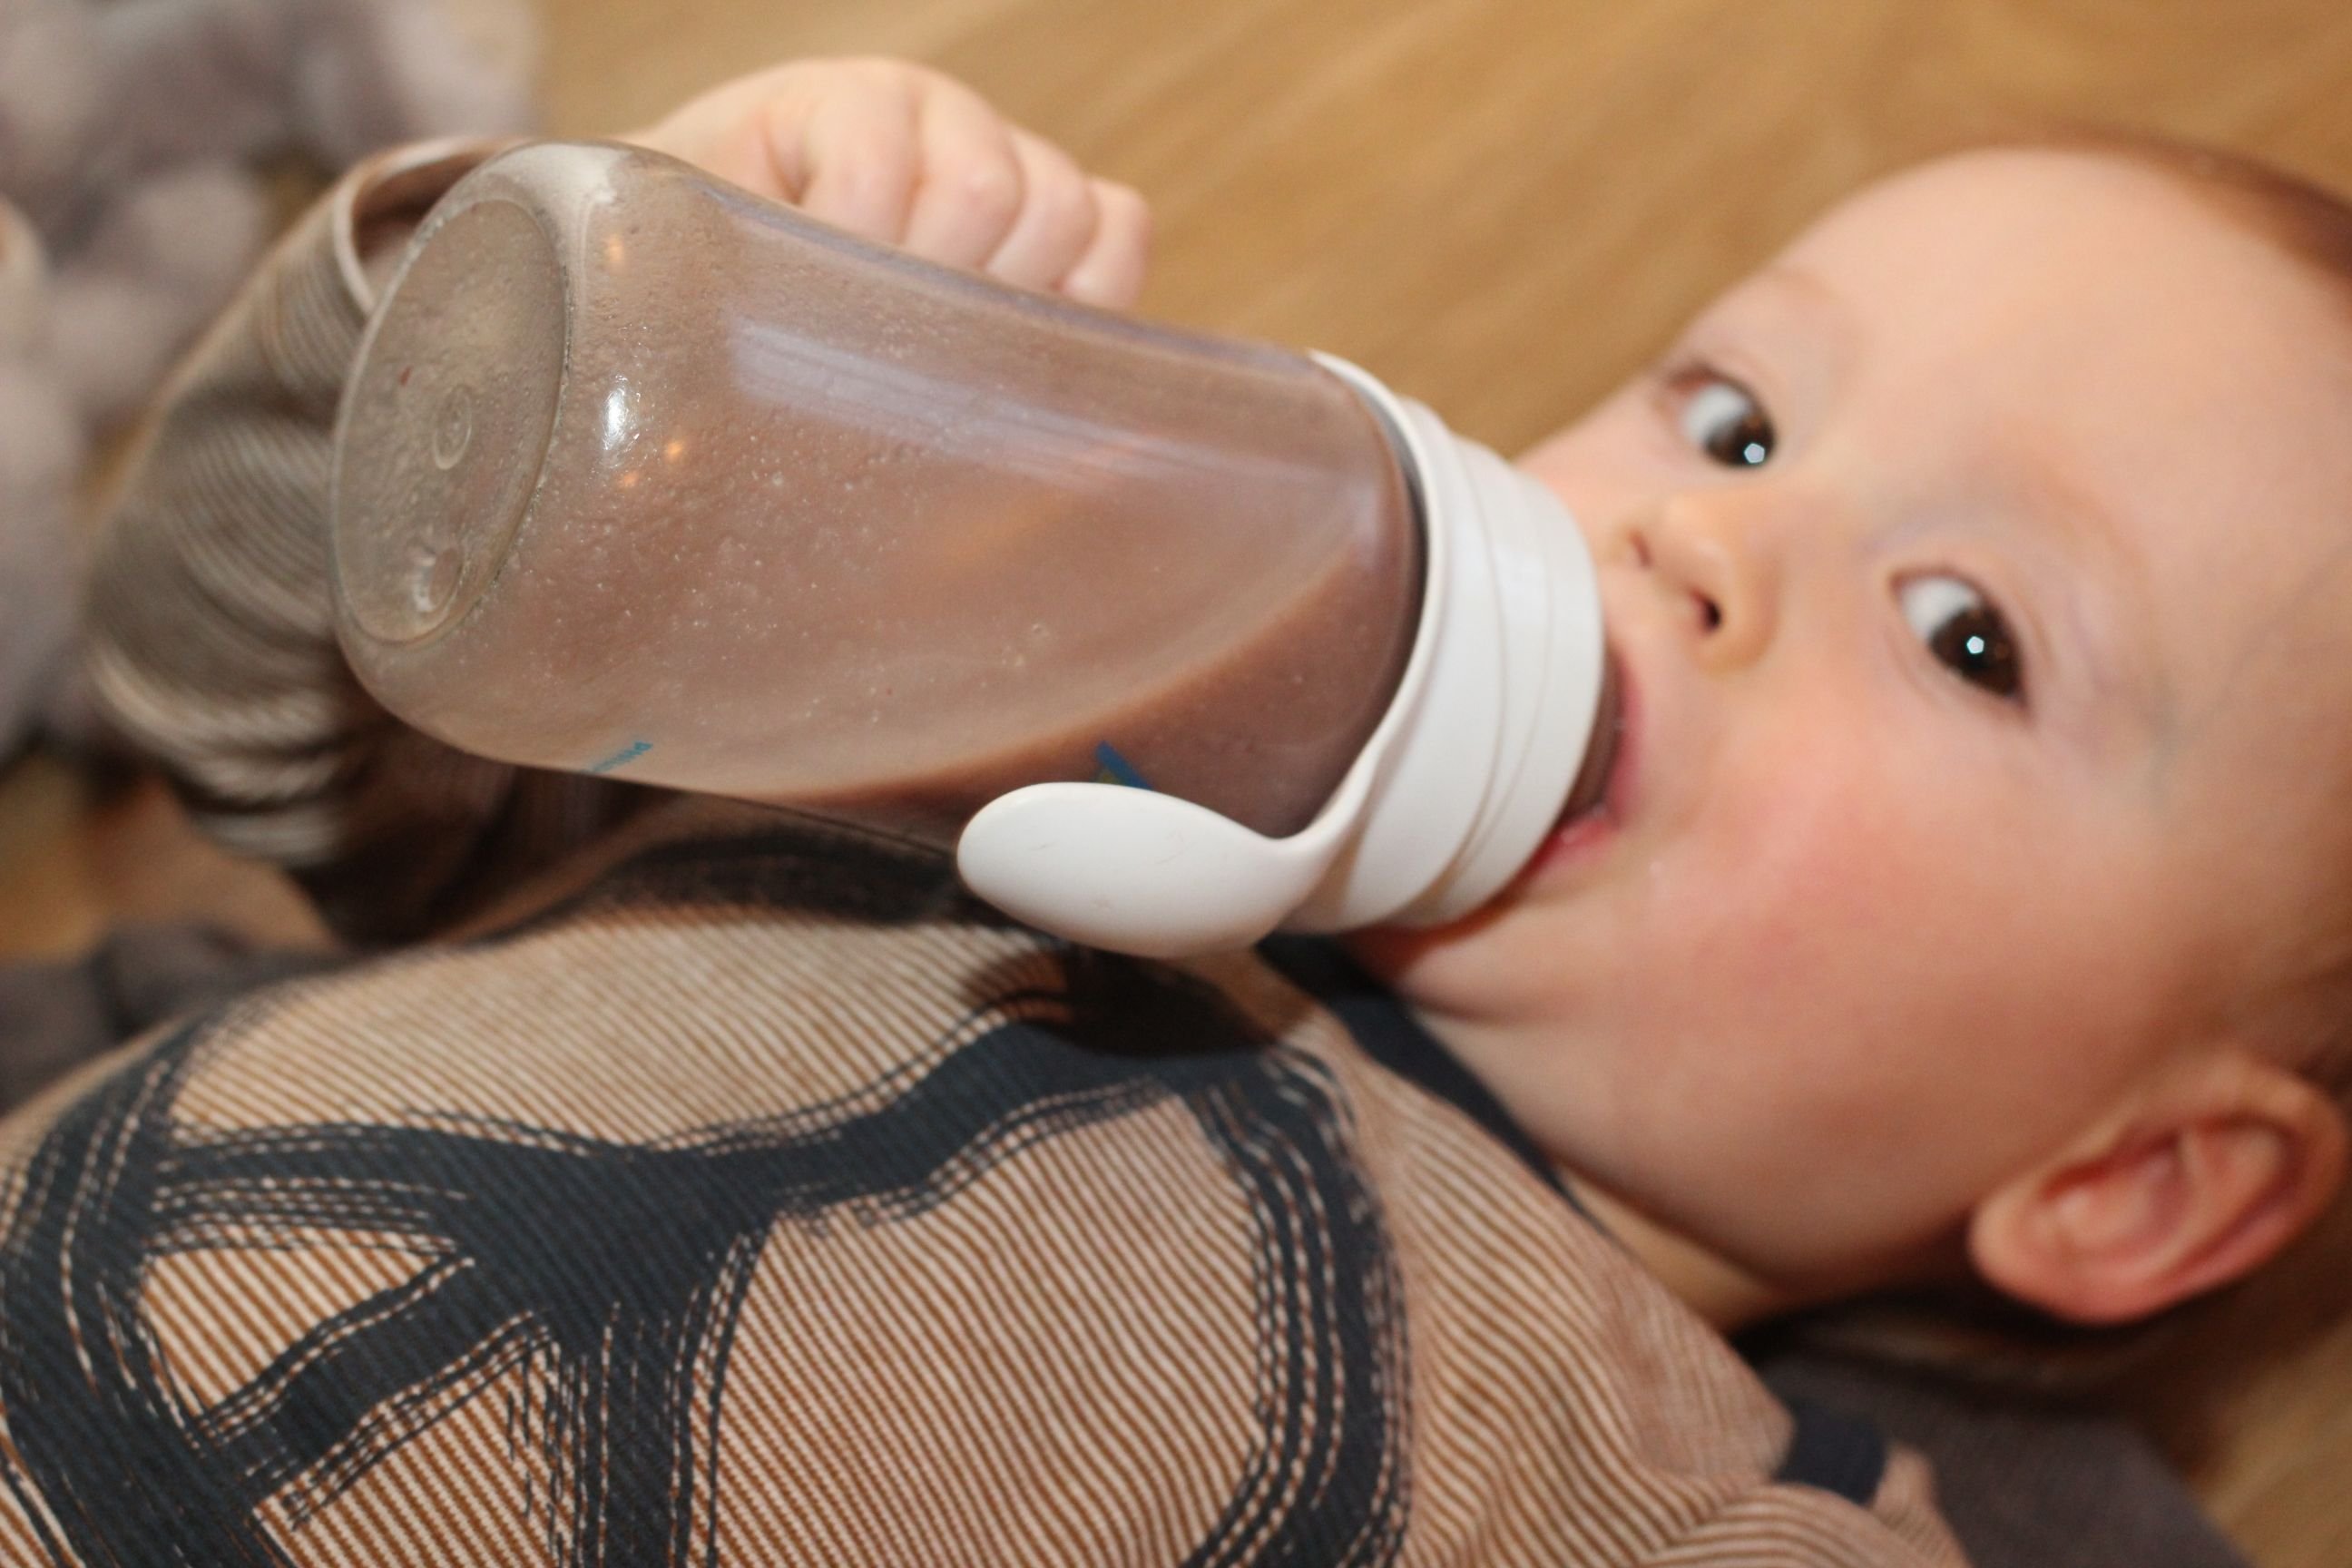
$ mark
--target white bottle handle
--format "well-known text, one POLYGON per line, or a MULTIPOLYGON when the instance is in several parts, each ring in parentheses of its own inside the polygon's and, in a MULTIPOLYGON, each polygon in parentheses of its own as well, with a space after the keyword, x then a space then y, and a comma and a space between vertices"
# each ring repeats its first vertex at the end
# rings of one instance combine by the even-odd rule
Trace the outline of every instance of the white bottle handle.
POLYGON ((988 804, 966 826, 957 847, 958 869, 973 893, 1016 918, 1090 946, 1149 957, 1170 958, 1247 947, 1271 932, 1322 883, 1356 819, 1356 809, 1327 810, 1297 835, 1272 839, 1200 805, 1147 789, 1109 784, 1053 783, 1022 787, 988 804))

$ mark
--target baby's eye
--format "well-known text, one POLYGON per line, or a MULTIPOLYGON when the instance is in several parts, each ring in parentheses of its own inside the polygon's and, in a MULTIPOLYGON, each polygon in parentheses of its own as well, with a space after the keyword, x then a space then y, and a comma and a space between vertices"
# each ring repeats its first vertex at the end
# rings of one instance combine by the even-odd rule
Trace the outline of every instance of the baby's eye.
POLYGON ((1969 583, 1950 574, 1932 574, 1909 578, 1897 585, 1897 598, 1908 624, 1936 658, 1961 679, 2003 700, 2021 700, 2022 675, 2020 647, 2001 613, 1969 583))
POLYGON ((1695 378, 1680 411, 1681 429, 1687 441, 1712 459, 1724 466, 1753 468, 1763 465, 1772 454, 1777 437, 1771 420, 1757 399, 1743 385, 1717 374, 1704 372, 1695 378))

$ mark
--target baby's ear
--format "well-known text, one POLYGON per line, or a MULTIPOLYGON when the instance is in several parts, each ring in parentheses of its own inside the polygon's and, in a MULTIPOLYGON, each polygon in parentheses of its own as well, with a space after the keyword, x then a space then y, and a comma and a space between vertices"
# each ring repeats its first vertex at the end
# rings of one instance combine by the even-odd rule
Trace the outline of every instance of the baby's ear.
POLYGON ((2326 1207, 2345 1173, 2346 1121, 2332 1097, 2307 1079, 2251 1052, 2233 1048, 2207 1054, 2166 1069, 2052 1158, 2013 1178, 1978 1205, 1969 1222, 1969 1249, 1977 1269, 1994 1288, 2063 1319, 2087 1324, 2137 1321, 2252 1272, 2295 1237, 2326 1207))

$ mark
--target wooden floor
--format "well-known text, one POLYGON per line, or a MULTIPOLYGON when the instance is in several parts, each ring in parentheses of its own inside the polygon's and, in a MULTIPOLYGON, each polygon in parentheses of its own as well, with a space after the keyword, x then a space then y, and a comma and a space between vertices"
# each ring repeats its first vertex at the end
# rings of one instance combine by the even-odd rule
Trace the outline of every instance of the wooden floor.
MULTIPOLYGON (((1926 153, 1990 132, 2089 120, 2160 130, 2255 152, 2352 189, 2352 6, 2332 0, 545 0, 546 111, 551 129, 580 135, 624 131, 725 75, 795 54, 887 52, 917 56, 965 77, 1020 120, 1151 197, 1159 217, 1158 269, 1144 303, 1151 315, 1342 353, 1442 410, 1457 427, 1510 451, 1553 427, 1660 347, 1685 313, 1856 181, 1926 153)), ((2267 1568, 2342 1568, 2352 1553, 2352 1331, 2344 1297, 2352 1246, 2336 1237, 2314 1250, 2292 1290, 2241 1302, 2176 1346, 2149 1398, 2186 1400, 2203 1369, 2231 1368, 2251 1347, 2284 1356, 2219 1410, 2198 1474, 2211 1507, 2267 1568)), ((203 911, 264 934, 300 937, 310 930, 300 905, 274 882, 188 845, 167 802, 147 788, 99 800, 63 765, 38 757, 0 782, 0 954, 71 951, 111 919, 203 911)))

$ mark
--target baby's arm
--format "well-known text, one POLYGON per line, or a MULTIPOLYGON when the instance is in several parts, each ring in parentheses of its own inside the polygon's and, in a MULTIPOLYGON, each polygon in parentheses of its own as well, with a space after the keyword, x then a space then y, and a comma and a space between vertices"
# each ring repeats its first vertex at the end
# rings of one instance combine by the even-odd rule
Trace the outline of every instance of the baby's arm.
MULTIPOLYGON (((367 697, 345 666, 333 635, 326 538, 332 426, 340 390, 390 261, 435 200, 495 146, 403 148, 347 174, 279 245, 166 387, 151 430, 131 460, 100 542, 89 610, 89 659, 100 701, 130 738, 162 764, 199 825, 232 847, 286 866, 341 934, 385 941, 428 932, 628 814, 656 793, 609 781, 517 769, 455 751, 402 724, 367 697)), ((632 138, 868 237, 1108 306, 1130 304, 1141 282, 1148 236, 1144 205, 1132 191, 1086 176, 1063 153, 1005 122, 967 89, 925 68, 884 60, 792 63, 726 85, 632 138)))

